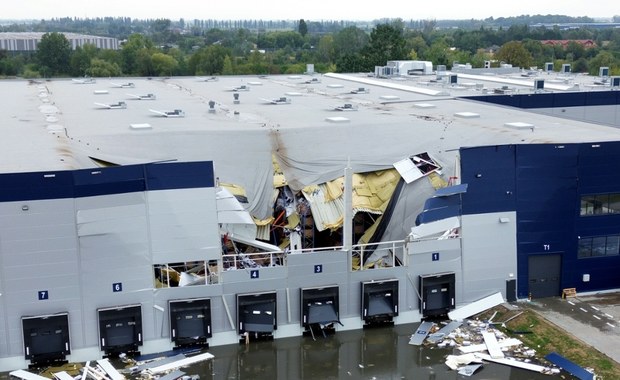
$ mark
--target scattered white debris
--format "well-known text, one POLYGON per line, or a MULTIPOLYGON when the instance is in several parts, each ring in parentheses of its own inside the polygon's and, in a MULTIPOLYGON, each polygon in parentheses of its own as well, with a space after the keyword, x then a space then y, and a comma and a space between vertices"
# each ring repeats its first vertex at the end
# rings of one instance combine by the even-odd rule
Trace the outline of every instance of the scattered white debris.
POLYGON ((47 378, 39 375, 23 370, 17 370, 9 373, 10 375, 20 379, 27 380, 50 380, 47 378))
POLYGON ((548 373, 551 369, 547 367, 522 361, 517 360, 513 358, 493 358, 489 355, 480 353, 477 353, 476 356, 481 359, 488 361, 511 366, 528 370, 540 373, 548 373))
POLYGON ((501 292, 498 292, 492 295, 481 299, 454 310, 448 313, 448 317, 450 320, 457 321, 462 320, 471 316, 482 312, 498 305, 504 302, 501 292))
POLYGON ((448 355, 445 362, 446 365, 453 370, 457 370, 460 366, 469 364, 474 363, 482 363, 482 359, 478 358, 472 353, 468 354, 458 355, 448 355))
POLYGON ((497 339, 495 335, 492 331, 483 331, 482 334, 485 344, 489 353, 491 357, 495 359, 500 358, 504 358, 505 356, 498 343, 497 339))
POLYGON ((146 369, 146 373, 153 375, 157 374, 177 368, 213 358, 215 356, 207 352, 202 354, 200 354, 193 356, 184 358, 180 360, 175 361, 171 363, 164 364, 159 366, 146 369))
POLYGON ((473 365, 467 365, 463 367, 461 367, 458 371, 459 375, 461 375, 469 377, 473 375, 482 365, 483 364, 475 364, 473 365))
POLYGON ((74 377, 69 374, 65 371, 61 371, 59 372, 53 373, 53 375, 56 379, 61 380, 74 380, 74 377))

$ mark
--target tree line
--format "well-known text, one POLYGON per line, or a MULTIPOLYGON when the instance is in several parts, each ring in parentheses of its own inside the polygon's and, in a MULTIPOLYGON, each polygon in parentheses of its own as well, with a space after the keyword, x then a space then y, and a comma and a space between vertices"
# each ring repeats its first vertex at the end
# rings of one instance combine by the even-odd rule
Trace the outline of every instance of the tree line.
POLYGON ((293 28, 282 30, 270 30, 239 28, 213 28, 192 32, 191 27, 176 28, 170 20, 158 19, 142 24, 139 32, 130 32, 119 50, 104 50, 88 44, 72 50, 70 43, 60 30, 44 33, 36 52, 19 54, 0 51, 0 76, 35 78, 78 76, 106 77, 127 76, 159 76, 297 74, 305 72, 307 63, 313 63, 316 72, 374 72, 374 66, 384 66, 388 60, 423 60, 451 68, 454 63, 469 63, 474 67, 483 67, 485 60, 497 65, 503 62, 522 68, 541 67, 547 62, 553 62, 557 68, 563 63, 571 63, 572 71, 597 75, 600 67, 609 67, 611 76, 620 74, 620 28, 596 29, 582 28, 566 30, 515 24, 508 27, 467 29, 459 28, 439 28, 435 20, 427 20, 413 29, 400 19, 377 24, 371 28, 341 24, 341 28, 333 32, 317 31, 313 23, 300 19, 293 28), (544 44, 545 40, 571 40, 566 46, 544 44), (593 40, 594 47, 586 47, 578 40, 593 40))

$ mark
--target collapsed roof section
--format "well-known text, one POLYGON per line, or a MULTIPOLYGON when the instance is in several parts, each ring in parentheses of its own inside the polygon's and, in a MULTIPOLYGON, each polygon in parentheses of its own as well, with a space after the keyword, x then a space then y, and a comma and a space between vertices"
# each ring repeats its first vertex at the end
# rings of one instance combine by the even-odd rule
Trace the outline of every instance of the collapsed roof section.
MULTIPOLYGON (((394 169, 358 174, 353 174, 352 217, 361 212, 379 215, 383 214, 400 178, 398 172, 394 169)), ((342 227, 345 214, 344 199, 344 176, 322 184, 305 187, 301 192, 310 205, 317 230, 322 231, 328 229, 334 230, 342 227)))
MULTIPOLYGON (((342 230, 347 212, 345 204, 345 179, 343 175, 328 181, 303 187, 299 190, 295 190, 290 187, 285 174, 281 169, 277 155, 272 155, 273 172, 272 215, 266 218, 253 217, 250 225, 249 218, 247 195, 242 187, 230 184, 219 184, 229 190, 221 200, 238 201, 237 212, 245 212, 247 216, 239 220, 238 225, 222 224, 222 234, 231 239, 263 249, 268 246, 275 249, 297 251, 297 249, 337 246, 343 245, 342 230), (266 242, 262 248, 257 244, 249 244, 253 240, 266 242), (242 236, 244 241, 239 240, 242 236)), ((353 220, 354 240, 357 245, 381 241, 392 217, 403 218, 401 213, 393 214, 394 207, 404 188, 409 184, 426 177, 431 187, 435 189, 444 187, 448 184, 441 176, 441 166, 425 151, 395 163, 392 168, 352 174, 352 190, 350 216, 353 220)), ((231 211, 227 210, 220 215, 228 217, 231 211)))

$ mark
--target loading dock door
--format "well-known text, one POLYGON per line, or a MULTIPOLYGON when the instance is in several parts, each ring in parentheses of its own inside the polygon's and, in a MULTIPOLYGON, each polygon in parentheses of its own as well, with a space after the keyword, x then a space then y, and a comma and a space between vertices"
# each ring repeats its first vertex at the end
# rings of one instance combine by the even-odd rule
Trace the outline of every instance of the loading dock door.
POLYGON ((528 259, 528 291, 532 298, 541 298, 559 296, 560 294, 561 260, 561 254, 548 254, 530 255, 528 259))
POLYGON ((439 273, 434 274, 420 275, 419 286, 421 292, 420 309, 424 317, 429 317, 447 314, 451 310, 455 308, 455 273, 451 272, 439 273))
POLYGON ((177 346, 192 345, 206 345, 207 339, 212 336, 211 329, 211 312, 210 299, 201 299, 169 300, 171 339, 177 346))
POLYGON ((121 353, 134 353, 138 352, 138 346, 142 346, 142 317, 140 304, 106 308, 101 308, 97 310, 98 314, 99 324, 100 348, 105 352, 107 356, 112 356, 121 353))
POLYGON ((362 301, 362 317, 366 322, 381 321, 392 321, 393 317, 398 315, 398 279, 391 279, 382 281, 369 281, 361 283, 362 301))
POLYGON ((24 341, 25 358, 30 359, 33 364, 38 363, 50 363, 56 361, 63 361, 66 355, 70 354, 69 335, 69 326, 68 313, 58 313, 60 314, 38 316, 34 317, 22 317, 22 325, 24 341))
POLYGON ((237 295, 237 318, 238 332, 240 335, 248 332, 271 334, 277 329, 277 296, 276 292, 264 292, 266 293, 240 294, 237 295))
POLYGON ((302 326, 307 327, 313 324, 327 324, 336 322, 340 323, 339 318, 339 286, 332 286, 313 288, 304 288, 300 289, 301 295, 301 322, 302 326))

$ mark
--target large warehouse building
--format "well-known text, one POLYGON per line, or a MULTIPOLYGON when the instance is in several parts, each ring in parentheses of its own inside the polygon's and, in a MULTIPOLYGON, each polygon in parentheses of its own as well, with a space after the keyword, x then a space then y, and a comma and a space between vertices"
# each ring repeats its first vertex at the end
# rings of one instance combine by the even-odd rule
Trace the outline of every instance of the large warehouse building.
POLYGON ((156 352, 187 344, 228 345, 246 337, 288 337, 330 329, 340 331, 386 321, 398 324, 416 322, 498 293, 506 300, 560 295, 565 287, 591 293, 620 287, 620 132, 620 78, 583 76, 564 71, 475 71, 371 77, 368 73, 164 78, 82 78, 39 81, 13 80, 0 82, 2 103, 8 105, 0 120, 0 369, 24 368, 29 362, 82 361, 122 352, 156 352))

